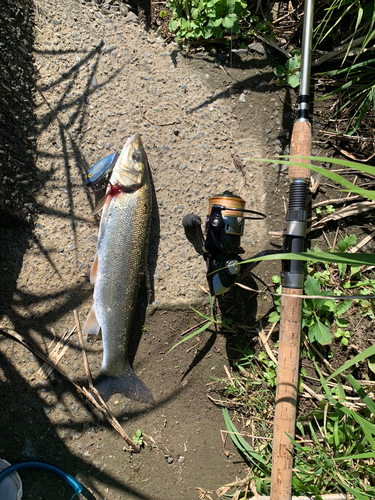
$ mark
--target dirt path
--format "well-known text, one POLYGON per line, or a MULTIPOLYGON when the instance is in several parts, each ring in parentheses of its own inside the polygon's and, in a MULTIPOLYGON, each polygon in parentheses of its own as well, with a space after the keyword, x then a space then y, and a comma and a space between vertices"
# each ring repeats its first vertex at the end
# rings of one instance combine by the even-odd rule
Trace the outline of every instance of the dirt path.
MULTIPOLYGON (((121 147, 129 135, 140 131, 147 152, 156 193, 150 251, 150 265, 154 288, 154 303, 147 307, 145 297, 140 294, 132 350, 133 367, 151 389, 157 405, 149 411, 117 398, 109 402, 129 435, 141 428, 147 445, 138 456, 123 452, 124 442, 93 413, 89 412, 70 384, 58 378, 45 380, 38 373, 40 363, 24 347, 0 336, 0 379, 2 395, 0 455, 11 462, 34 458, 58 464, 91 488, 98 499, 146 498, 155 500, 194 499, 203 494, 196 487, 213 492, 225 483, 245 474, 246 468, 237 454, 224 454, 220 429, 224 428, 221 410, 206 397, 217 386, 210 377, 224 378, 230 342, 211 331, 195 348, 195 340, 168 353, 169 348, 181 339, 181 333, 199 320, 187 307, 194 304, 204 311, 207 299, 200 285, 206 287, 204 262, 185 235, 181 222, 183 215, 193 212, 205 218, 209 197, 229 189, 241 195, 250 207, 269 215, 265 222, 248 222, 242 242, 248 256, 270 246, 268 232, 282 230, 281 198, 287 181, 284 173, 251 161, 244 162, 244 173, 234 166, 233 155, 243 159, 279 152, 286 142, 291 116, 289 109, 284 109, 285 93, 270 86, 276 56, 254 52, 234 53, 230 71, 228 51, 199 52, 190 55, 146 30, 131 12, 100 9, 97 4, 67 0, 36 0, 35 5, 35 29, 32 50, 37 92, 32 94, 37 128, 36 165, 33 199, 26 208, 34 214, 35 227, 4 227, 1 247, 3 269, 1 326, 14 329, 49 354, 55 342, 74 327, 73 310, 78 308, 82 322, 92 304, 92 290, 87 276, 95 253, 98 220, 90 215, 96 202, 85 186, 86 171, 98 160, 121 147)), ((39 472, 23 474, 25 498, 69 498, 70 489, 39 472)), ((85 377, 76 335, 60 363, 65 372, 84 384, 85 377)), ((243 323, 256 315, 256 302, 237 297, 236 292, 222 303, 243 323)), ((87 343, 91 369, 95 376, 101 364, 101 340, 95 339, 87 343)), ((272 267, 259 272, 266 281, 272 274, 272 267)), ((230 442, 225 447, 233 453, 230 442)))

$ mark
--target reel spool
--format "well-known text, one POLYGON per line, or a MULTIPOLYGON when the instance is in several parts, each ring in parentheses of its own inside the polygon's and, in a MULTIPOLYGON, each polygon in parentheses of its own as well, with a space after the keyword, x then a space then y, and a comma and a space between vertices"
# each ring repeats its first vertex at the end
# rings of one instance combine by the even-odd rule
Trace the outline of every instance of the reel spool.
POLYGON ((259 212, 245 209, 245 200, 229 191, 223 193, 209 198, 208 213, 205 222, 205 238, 202 231, 200 217, 193 214, 186 215, 183 220, 184 228, 196 227, 203 251, 203 256, 207 264, 207 279, 211 295, 218 295, 225 292, 246 272, 253 268, 257 264, 241 265, 242 261, 239 255, 245 253, 241 245, 241 236, 243 235, 245 219, 262 219, 266 216, 259 212), (245 217, 245 213, 254 214, 258 217, 245 217))

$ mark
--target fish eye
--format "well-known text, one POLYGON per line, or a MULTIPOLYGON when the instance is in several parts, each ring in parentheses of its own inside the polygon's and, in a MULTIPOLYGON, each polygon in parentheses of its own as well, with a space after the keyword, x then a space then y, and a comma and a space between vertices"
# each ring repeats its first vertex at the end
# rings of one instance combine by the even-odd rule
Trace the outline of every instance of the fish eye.
POLYGON ((94 176, 92 175, 94 174, 90 173, 88 174, 88 178, 90 178, 94 176))
POLYGON ((132 156, 132 160, 135 161, 139 161, 140 159, 140 154, 137 152, 133 152, 132 156))

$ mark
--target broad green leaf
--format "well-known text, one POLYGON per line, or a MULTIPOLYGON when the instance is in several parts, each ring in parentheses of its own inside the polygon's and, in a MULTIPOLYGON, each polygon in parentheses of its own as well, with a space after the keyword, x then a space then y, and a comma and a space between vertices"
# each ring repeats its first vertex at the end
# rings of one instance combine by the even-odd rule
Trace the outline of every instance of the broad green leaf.
POLYGON ((177 28, 179 25, 179 21, 175 20, 171 20, 169 23, 169 30, 172 32, 174 32, 177 28))
POLYGON ((336 321, 336 325, 340 328, 347 328, 348 324, 348 321, 346 319, 342 318, 337 318, 336 321))
POLYGON ((341 316, 343 314, 351 307, 352 303, 351 301, 342 301, 337 304, 335 309, 335 313, 337 317, 341 316))
MULTIPOLYGON (((330 300, 326 300, 323 305, 322 310, 332 312, 334 312, 336 308, 334 301, 330 300)), ((349 304, 351 304, 350 302, 349 300, 349 304)))
POLYGON ((200 14, 200 11, 196 8, 192 9, 191 10, 191 16, 193 19, 197 19, 200 14))
POLYGON ((212 35, 212 33, 213 33, 211 29, 205 29, 203 32, 203 36, 205 39, 209 39, 212 35))
POLYGON ((293 56, 286 61, 285 66, 289 71, 292 71, 301 65, 301 59, 296 56, 293 56))
POLYGON ((235 21, 228 16, 223 19, 222 20, 222 25, 225 29, 230 30, 233 26, 235 21))
POLYGON ((278 312, 274 311, 272 311, 269 315, 268 321, 272 323, 278 322, 280 318, 280 314, 278 312))
POLYGON ((332 341, 332 337, 328 327, 325 325, 318 319, 314 325, 309 328, 308 335, 311 342, 311 337, 313 337, 319 344, 324 345, 330 344, 332 341))
POLYGON ((300 75, 299 73, 297 74, 297 73, 289 76, 287 76, 287 83, 293 88, 294 88, 298 87, 300 80, 300 75))
POLYGON ((338 247, 340 251, 340 252, 344 252, 356 244, 357 240, 356 236, 353 234, 346 236, 344 239, 339 241, 338 243, 338 247))
POLYGON ((283 66, 280 65, 273 69, 274 74, 278 77, 283 77, 285 74, 285 70, 283 66))
POLYGON ((307 296, 308 295, 320 295, 321 293, 321 287, 317 280, 313 278, 309 275, 306 279, 304 286, 304 290, 307 296))

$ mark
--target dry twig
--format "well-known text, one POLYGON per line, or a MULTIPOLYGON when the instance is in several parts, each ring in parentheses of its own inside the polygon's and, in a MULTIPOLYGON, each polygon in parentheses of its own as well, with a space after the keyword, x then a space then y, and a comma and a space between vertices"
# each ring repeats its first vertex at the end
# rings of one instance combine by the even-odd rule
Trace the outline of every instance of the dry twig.
POLYGON ((78 393, 83 394, 94 407, 100 412, 127 443, 132 447, 132 451, 136 452, 140 452, 140 446, 134 442, 125 432, 117 420, 112 414, 106 404, 97 392, 95 388, 92 389, 95 394, 95 398, 85 387, 82 387, 73 380, 48 358, 42 353, 29 341, 16 332, 6 328, 1 328, 0 333, 1 333, 15 340, 32 352, 43 361, 51 366, 64 378, 74 385, 78 393))

